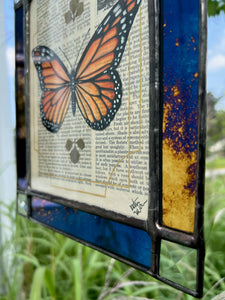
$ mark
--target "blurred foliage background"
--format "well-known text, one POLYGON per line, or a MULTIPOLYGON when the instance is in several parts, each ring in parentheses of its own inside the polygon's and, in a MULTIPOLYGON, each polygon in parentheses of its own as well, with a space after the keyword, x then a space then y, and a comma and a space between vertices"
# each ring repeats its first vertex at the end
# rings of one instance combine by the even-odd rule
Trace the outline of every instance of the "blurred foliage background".
POLYGON ((218 15, 223 12, 225 12, 225 0, 208 0, 208 15, 209 17, 218 15))

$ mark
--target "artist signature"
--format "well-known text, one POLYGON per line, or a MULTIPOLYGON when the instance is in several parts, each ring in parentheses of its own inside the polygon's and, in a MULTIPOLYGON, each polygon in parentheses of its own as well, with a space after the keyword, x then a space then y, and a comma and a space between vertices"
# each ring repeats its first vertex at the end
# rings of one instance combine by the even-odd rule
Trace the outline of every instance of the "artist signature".
POLYGON ((139 215, 141 212, 144 206, 147 202, 147 199, 144 203, 140 203, 140 201, 138 201, 138 196, 134 201, 132 198, 132 204, 129 205, 131 209, 134 214, 139 215))

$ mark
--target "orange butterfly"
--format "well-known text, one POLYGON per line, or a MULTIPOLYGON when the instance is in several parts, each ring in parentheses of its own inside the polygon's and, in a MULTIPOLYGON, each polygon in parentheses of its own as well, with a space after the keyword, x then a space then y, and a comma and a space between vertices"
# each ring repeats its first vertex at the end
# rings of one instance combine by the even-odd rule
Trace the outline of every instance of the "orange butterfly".
POLYGON ((52 50, 45 46, 38 46, 32 50, 32 56, 38 75, 42 92, 40 107, 42 121, 46 129, 54 133, 58 132, 62 124, 69 106, 70 100, 72 100, 72 111, 74 116, 77 104, 83 117, 91 128, 97 130, 102 130, 106 128, 114 118, 120 106, 122 97, 122 85, 119 74, 116 70, 121 60, 132 24, 139 7, 141 0, 119 0, 113 7, 106 16, 98 27, 87 46, 82 55, 76 69, 72 69, 71 73, 68 72, 65 66, 58 56, 52 50))

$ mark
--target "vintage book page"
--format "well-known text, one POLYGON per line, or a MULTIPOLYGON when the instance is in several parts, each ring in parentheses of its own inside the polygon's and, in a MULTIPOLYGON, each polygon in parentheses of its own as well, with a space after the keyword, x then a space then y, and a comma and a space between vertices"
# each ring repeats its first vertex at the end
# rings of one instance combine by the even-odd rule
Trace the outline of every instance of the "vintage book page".
POLYGON ((122 85, 122 95, 121 104, 109 126, 102 130, 93 130, 86 122, 76 102, 75 116, 73 115, 71 99, 62 125, 56 133, 50 132, 42 123, 40 115, 40 103, 43 92, 40 87, 40 82, 32 57, 32 49, 38 46, 46 46, 55 52, 70 74, 72 69, 76 69, 82 54, 98 26, 110 11, 117 1, 106 1, 104 6, 100 0, 71 1, 67 0, 32 0, 30 10, 30 95, 31 157, 31 189, 97 207, 131 217, 143 220, 147 220, 149 196, 149 89, 149 37, 148 0, 143 0, 133 22, 122 59, 116 71, 118 72, 122 85))

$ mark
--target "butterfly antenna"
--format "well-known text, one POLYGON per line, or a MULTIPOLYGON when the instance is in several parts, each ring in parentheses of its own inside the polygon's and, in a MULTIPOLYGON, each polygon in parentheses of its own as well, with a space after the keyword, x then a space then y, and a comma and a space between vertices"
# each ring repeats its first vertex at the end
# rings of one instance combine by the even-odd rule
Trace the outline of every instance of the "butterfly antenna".
POLYGON ((88 33, 89 35, 90 29, 90 27, 86 34, 84 38, 80 48, 77 56, 76 59, 74 66, 74 69, 77 64, 77 61, 79 57, 82 47, 83 49, 84 41, 86 40, 88 33))
POLYGON ((69 64, 72 70, 72 65, 70 61, 65 53, 61 48, 60 46, 59 48, 65 57, 69 64))

